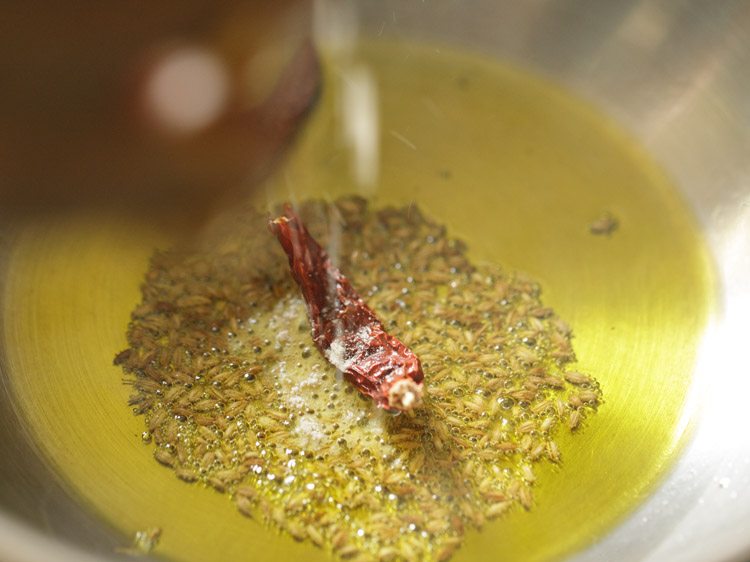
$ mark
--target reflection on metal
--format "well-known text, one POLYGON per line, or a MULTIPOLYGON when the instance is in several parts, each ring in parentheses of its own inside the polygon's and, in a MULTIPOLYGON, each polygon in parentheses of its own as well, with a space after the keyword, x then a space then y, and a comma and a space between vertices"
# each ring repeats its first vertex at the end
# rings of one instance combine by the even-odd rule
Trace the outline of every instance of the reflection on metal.
POLYGON ((637 561, 746 559, 750 552, 750 441, 745 435, 750 423, 750 410, 745 403, 750 370, 742 357, 750 327, 750 270, 748 263, 747 201, 750 190, 750 65, 750 4, 738 0, 716 3, 689 1, 667 3, 646 1, 589 2, 566 0, 558 2, 479 2, 469 10, 459 2, 409 6, 396 2, 364 2, 363 17, 370 32, 395 37, 430 39, 463 45, 534 69, 562 83, 599 106, 637 136, 673 178, 703 224, 719 270, 723 309, 702 347, 690 424, 696 434, 671 475, 643 506, 607 538, 575 559, 581 562, 605 560, 637 561), (734 389, 728 398, 726 388, 734 389))
POLYGON ((370 69, 355 57, 359 30, 359 18, 356 4, 340 0, 316 0, 314 13, 315 37, 317 42, 329 57, 339 83, 335 86, 341 93, 338 110, 338 115, 343 141, 349 149, 352 175, 358 190, 364 194, 371 194, 375 188, 378 177, 380 140, 377 85, 370 69))
POLYGON ((377 92, 374 79, 370 71, 363 65, 357 65, 341 70, 342 100, 341 98, 340 116, 344 138, 351 151, 352 166, 354 178, 362 193, 372 193, 376 185, 379 166, 379 128, 377 92))
MULTIPOLYGON (((426 39, 473 48, 545 74, 591 100, 640 138, 676 181, 703 224, 719 272, 724 309, 705 338, 698 366, 692 414, 683 424, 696 432, 674 471, 639 510, 600 543, 577 557, 580 562, 652 560, 719 561, 750 552, 746 529, 750 523, 750 443, 745 434, 750 426, 750 410, 745 403, 750 375, 741 355, 746 347, 750 312, 749 224, 750 155, 750 7, 747 2, 653 2, 641 1, 589 2, 572 0, 523 2, 490 0, 467 3, 450 0, 406 3, 396 0, 359 1, 356 19, 349 13, 326 34, 326 42, 346 51, 356 40, 356 26, 365 34, 414 40, 426 39), (729 384, 733 390, 729 395, 722 392, 729 384)), ((24 459, 12 466, 5 455, 0 493, 5 513, 0 514, 0 559, 84 560, 84 554, 64 548, 38 531, 45 516, 53 528, 65 519, 80 522, 74 530, 57 527, 70 540, 85 546, 113 544, 112 537, 104 527, 90 532, 81 508, 58 487, 51 472, 35 460, 33 444, 13 420, 1 417, 3 442, 24 459), (46 482, 43 497, 38 494, 40 482, 46 482), (22 506, 13 496, 29 500, 22 506)), ((372 182, 371 169, 377 170, 377 112, 347 133, 354 150, 354 171, 362 183, 372 182)), ((378 105, 371 78, 356 66, 346 111, 358 114, 378 105)), ((317 21, 319 30, 327 27, 339 4, 321 2, 317 21)), ((10 413, 5 392, 0 400, 4 417, 10 413)))

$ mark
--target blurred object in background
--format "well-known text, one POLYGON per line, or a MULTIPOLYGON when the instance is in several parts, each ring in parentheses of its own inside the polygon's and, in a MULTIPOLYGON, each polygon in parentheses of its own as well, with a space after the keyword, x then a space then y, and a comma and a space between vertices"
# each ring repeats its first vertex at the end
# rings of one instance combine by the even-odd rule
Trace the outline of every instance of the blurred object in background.
POLYGON ((319 88, 319 66, 311 40, 311 2, 307 0, 209 2, 204 0, 134 4, 117 2, 33 3, 10 0, 0 4, 0 66, 3 76, 0 91, 0 208, 33 209, 97 203, 178 207, 205 203, 232 190, 245 190, 267 174, 299 127, 319 88))

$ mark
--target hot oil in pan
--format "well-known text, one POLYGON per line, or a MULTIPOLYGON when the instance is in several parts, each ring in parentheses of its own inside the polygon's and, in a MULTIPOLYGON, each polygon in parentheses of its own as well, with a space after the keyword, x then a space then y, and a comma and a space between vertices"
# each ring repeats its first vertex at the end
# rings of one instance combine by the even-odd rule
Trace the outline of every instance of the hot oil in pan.
MULTIPOLYGON (((381 169, 374 204, 406 205, 413 200, 467 243, 471 259, 526 272, 541 282, 544 301, 572 326, 579 370, 594 373, 606 398, 580 435, 557 437, 564 462, 539 468, 532 511, 516 510, 469 537, 455 559, 477 560, 503 552, 508 560, 544 560, 578 548, 596 538, 645 497, 677 453, 684 434, 684 405, 697 345, 712 306, 713 286, 709 260, 695 223, 669 182, 632 142, 586 106, 539 80, 486 61, 441 50, 377 43, 360 53, 373 69, 380 97, 381 169)), ((86 503, 127 534, 154 526, 164 530, 157 552, 172 558, 210 560, 243 559, 262 553, 265 559, 326 559, 324 552, 271 531, 238 515, 224 495, 182 482, 154 462, 150 446, 140 442, 144 423, 125 406, 130 390, 121 384, 122 372, 111 364, 114 354, 126 347, 125 329, 153 248, 172 245, 173 235, 121 220, 79 217, 30 226, 19 239, 11 258, 5 303, 5 342, 15 393, 33 431, 54 468, 86 503)), ((278 182, 278 198, 292 185, 296 197, 345 195, 353 192, 347 149, 338 141, 334 74, 325 95, 278 182)))

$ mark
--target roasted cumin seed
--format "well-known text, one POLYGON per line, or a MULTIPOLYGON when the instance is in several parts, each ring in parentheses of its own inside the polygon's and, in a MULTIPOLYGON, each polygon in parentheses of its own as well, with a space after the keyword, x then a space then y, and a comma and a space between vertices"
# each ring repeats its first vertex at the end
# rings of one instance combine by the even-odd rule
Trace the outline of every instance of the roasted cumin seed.
POLYGON ((305 201, 297 209, 313 235, 326 247, 334 238, 339 247, 338 264, 380 318, 421 357, 426 378, 424 405, 410 414, 391 418, 359 398, 315 350, 303 305, 290 278, 286 260, 265 228, 265 217, 246 207, 219 219, 196 248, 155 253, 128 330, 128 349, 115 356, 133 390, 130 405, 144 417, 156 460, 187 482, 199 482, 233 497, 237 510, 348 560, 448 560, 461 545, 466 530, 502 516, 517 505, 532 510, 536 462, 560 462, 561 454, 554 439, 556 432, 578 429, 603 399, 596 380, 575 370, 570 327, 542 302, 538 283, 490 265, 471 264, 464 244, 449 238, 447 228, 422 214, 415 206, 374 210, 359 196, 333 202, 305 201))

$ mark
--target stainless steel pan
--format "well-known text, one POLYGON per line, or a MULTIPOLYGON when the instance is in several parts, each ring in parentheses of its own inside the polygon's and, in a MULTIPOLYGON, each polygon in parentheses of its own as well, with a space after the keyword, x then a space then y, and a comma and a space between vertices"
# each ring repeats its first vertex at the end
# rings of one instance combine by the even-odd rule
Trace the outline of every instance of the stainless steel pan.
MULTIPOLYGON (((699 355, 692 392, 693 437, 668 477, 641 506, 607 536, 572 558, 578 561, 721 561, 750 559, 750 412, 750 368, 746 359, 750 312, 750 2, 745 0, 709 1, 696 0, 642 1, 533 0, 525 2, 498 0, 384 1, 358 1, 349 15, 362 34, 454 44, 502 59, 549 77, 593 103, 631 132, 671 175, 700 220, 718 270, 721 292, 721 313, 707 331, 699 355)), ((4 378, 0 377, 0 444, 0 559, 14 561, 103 559, 122 539, 68 496, 18 421, 4 378)), ((353 4, 324 3, 320 12, 336 18, 353 4)), ((14 241, 4 240, 6 251, 14 241)))

